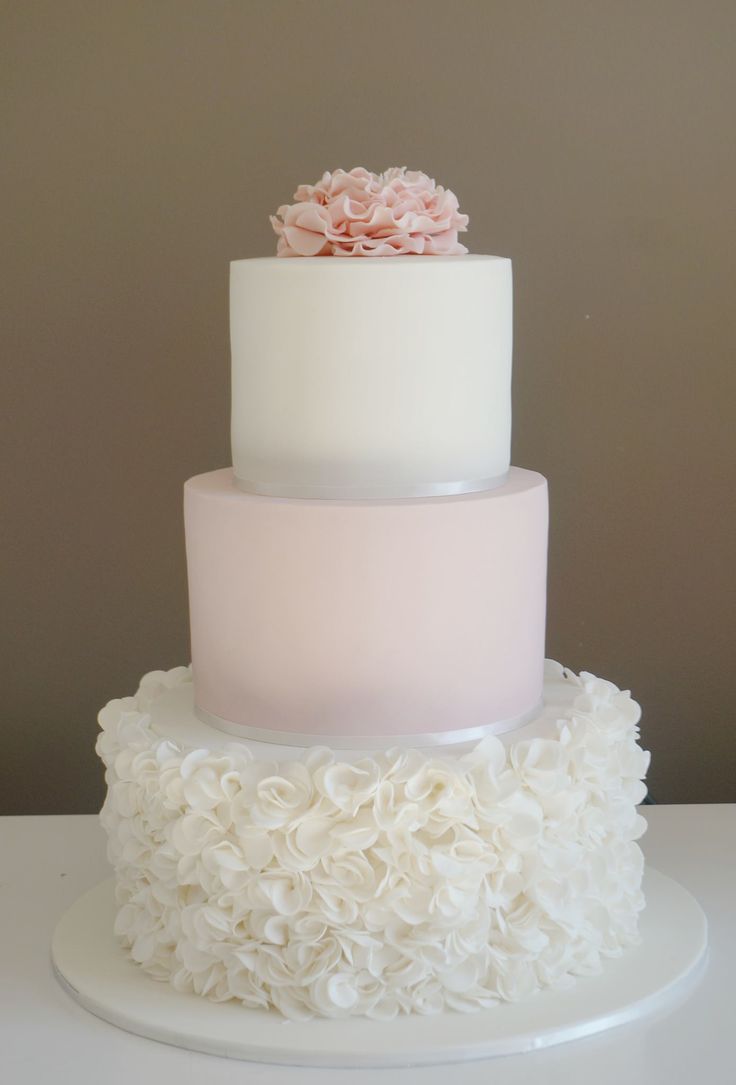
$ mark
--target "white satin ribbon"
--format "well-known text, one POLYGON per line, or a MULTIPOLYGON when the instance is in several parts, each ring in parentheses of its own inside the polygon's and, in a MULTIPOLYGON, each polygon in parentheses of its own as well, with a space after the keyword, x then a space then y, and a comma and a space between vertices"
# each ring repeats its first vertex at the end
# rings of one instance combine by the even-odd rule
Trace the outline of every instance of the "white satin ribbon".
POLYGON ((299 747, 325 746, 337 749, 360 750, 384 750, 393 746, 422 748, 479 741, 485 737, 513 731, 527 724, 540 715, 543 705, 541 701, 530 710, 520 715, 497 720, 485 725, 462 729, 437 732, 427 732, 414 734, 358 736, 347 735, 298 733, 259 728, 230 721, 195 705, 194 713, 200 721, 218 730, 237 737, 263 743, 299 747))
POLYGON ((236 487, 245 492, 265 496, 289 498, 357 500, 415 498, 448 496, 492 490, 504 485, 508 478, 508 471, 502 474, 479 479, 409 485, 350 485, 328 486, 312 484, 266 483, 234 477, 236 487))

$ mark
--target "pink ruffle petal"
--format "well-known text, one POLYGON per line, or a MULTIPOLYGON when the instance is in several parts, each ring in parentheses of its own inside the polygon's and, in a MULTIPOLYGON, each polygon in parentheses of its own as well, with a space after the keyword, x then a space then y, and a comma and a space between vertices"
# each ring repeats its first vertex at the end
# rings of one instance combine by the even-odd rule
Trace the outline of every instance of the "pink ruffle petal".
POLYGON ((326 251, 327 243, 324 235, 314 233, 297 226, 284 226, 282 238, 295 254, 303 256, 314 256, 319 255, 326 251))

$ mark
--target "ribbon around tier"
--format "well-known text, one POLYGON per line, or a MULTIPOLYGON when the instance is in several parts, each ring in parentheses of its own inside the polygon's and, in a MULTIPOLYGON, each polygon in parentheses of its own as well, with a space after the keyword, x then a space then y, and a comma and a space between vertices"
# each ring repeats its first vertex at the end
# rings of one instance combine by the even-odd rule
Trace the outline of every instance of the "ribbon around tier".
POLYGON ((334 486, 309 483, 275 483, 247 480, 234 476, 235 485, 243 492, 264 496, 283 498, 354 500, 415 499, 459 495, 494 490, 504 485, 508 480, 508 471, 499 475, 470 480, 461 480, 434 483, 360 485, 340 485, 334 486))
POLYGON ((263 743, 299 747, 325 746, 343 750, 383 750, 393 746, 418 748, 445 746, 479 741, 486 737, 514 731, 526 725, 539 716, 543 709, 543 704, 540 700, 533 708, 522 714, 494 721, 488 724, 469 728, 423 733, 360 736, 333 734, 321 734, 300 733, 260 728, 227 720, 196 705, 193 712, 200 721, 220 731, 241 738, 263 743))

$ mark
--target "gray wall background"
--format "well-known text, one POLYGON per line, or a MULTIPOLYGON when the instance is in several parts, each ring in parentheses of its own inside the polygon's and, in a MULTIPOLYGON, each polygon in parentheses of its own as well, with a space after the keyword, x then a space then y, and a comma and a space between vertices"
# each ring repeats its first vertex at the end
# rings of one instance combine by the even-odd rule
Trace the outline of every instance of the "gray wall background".
POLYGON ((546 473, 551 492, 548 655, 631 688, 644 707, 643 739, 655 754, 649 783, 658 802, 736 800, 734 721, 734 412, 736 153, 734 135, 736 8, 731 2, 416 0, 227 2, 223 0, 25 0, 2 7, 2 113, 5 318, 2 323, 4 596, 2 606, 3 812, 92 812, 103 798, 102 774, 93 752, 97 710, 107 699, 133 692, 143 672, 187 662, 189 641, 180 489, 185 478, 229 461, 228 260, 276 251, 267 214, 327 168, 408 164, 454 188, 471 219, 470 249, 511 256, 515 265, 514 462, 546 473))

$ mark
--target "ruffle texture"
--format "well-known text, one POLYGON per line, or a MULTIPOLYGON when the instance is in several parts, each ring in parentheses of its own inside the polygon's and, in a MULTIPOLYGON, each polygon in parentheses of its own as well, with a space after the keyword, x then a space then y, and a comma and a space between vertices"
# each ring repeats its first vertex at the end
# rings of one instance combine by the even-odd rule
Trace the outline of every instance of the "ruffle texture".
POLYGON ((214 750, 182 748, 154 732, 149 711, 160 694, 192 679, 187 668, 148 674, 135 697, 112 701, 101 711, 97 750, 107 769, 108 794, 101 815, 117 880, 116 936, 148 975, 215 1000, 239 999, 246 1007, 275 1008, 288 1018, 364 1016, 386 1019, 403 1012, 472 1011, 506 1000, 522 1000, 543 987, 566 985, 636 942, 644 858, 635 841, 646 826, 637 809, 650 756, 637 745, 639 707, 613 684, 548 663, 544 694, 552 713, 546 737, 489 737, 464 754, 436 754, 403 749, 339 760, 329 749, 312 748, 295 761, 267 762, 236 741, 214 750))
POLYGON ((417 255, 457 255, 467 253, 467 248, 458 242, 458 232, 467 229, 468 216, 460 213, 457 198, 453 192, 438 185, 424 173, 403 168, 392 168, 379 175, 362 168, 326 172, 316 185, 300 185, 294 195, 294 204, 281 206, 270 220, 278 239, 277 256, 372 256, 417 255))

